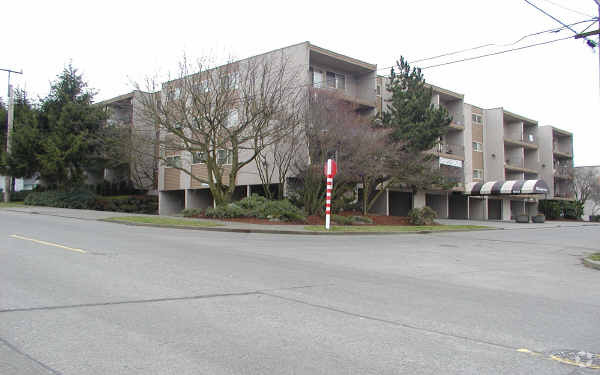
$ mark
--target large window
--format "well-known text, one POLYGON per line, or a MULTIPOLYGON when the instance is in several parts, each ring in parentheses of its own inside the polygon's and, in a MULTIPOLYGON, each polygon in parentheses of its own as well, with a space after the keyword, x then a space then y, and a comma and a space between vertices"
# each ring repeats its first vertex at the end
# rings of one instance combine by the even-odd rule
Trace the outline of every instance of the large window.
POLYGON ((323 79, 323 72, 319 70, 317 70, 311 67, 310 70, 311 78, 311 82, 313 86, 314 87, 318 87, 316 88, 322 87, 323 79))
POLYGON ((171 157, 167 157, 166 159, 166 163, 167 167, 172 167, 181 168, 182 164, 181 163, 181 157, 179 156, 173 156, 171 157))
POLYGON ((222 149, 217 151, 217 164, 219 165, 223 165, 232 164, 232 151, 230 150, 224 150, 222 149))
POLYGON ((206 154, 203 152, 194 152, 193 154, 192 152, 193 162, 195 164, 206 163, 206 154))
POLYGON ((339 74, 332 72, 328 72, 326 73, 327 81, 327 87, 332 88, 343 90, 345 89, 345 76, 341 74, 339 74))
POLYGON ((472 114, 472 122, 477 124, 481 124, 483 123, 482 116, 478 114, 472 114))
POLYGON ((478 152, 482 152, 482 144, 479 142, 472 142, 473 151, 478 152))
POLYGON ((483 170, 479 169, 474 169, 473 172, 473 180, 483 180, 483 170))

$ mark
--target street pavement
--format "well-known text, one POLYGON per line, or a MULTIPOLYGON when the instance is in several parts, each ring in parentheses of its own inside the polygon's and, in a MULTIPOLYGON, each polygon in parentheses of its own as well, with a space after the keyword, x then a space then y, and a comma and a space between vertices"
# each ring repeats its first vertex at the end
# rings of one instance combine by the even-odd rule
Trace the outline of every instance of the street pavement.
POLYGON ((600 250, 600 225, 539 226, 527 231, 515 226, 504 230, 460 233, 410 234, 375 236, 324 236, 235 233, 129 226, 66 215, 37 214, 0 210, 0 374, 511 374, 596 374, 600 371, 569 365, 550 359, 553 352, 567 350, 600 353, 600 272, 581 265, 582 256, 600 250))

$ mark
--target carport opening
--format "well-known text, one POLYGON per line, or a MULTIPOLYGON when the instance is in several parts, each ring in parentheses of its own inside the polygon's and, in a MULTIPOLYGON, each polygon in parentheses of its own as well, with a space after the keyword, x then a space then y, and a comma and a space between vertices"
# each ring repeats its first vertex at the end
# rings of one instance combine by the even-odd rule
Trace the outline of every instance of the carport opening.
POLYGON ((404 217, 408 216, 408 212, 412 209, 413 205, 413 193, 407 192, 389 191, 389 214, 392 216, 400 216, 404 217))

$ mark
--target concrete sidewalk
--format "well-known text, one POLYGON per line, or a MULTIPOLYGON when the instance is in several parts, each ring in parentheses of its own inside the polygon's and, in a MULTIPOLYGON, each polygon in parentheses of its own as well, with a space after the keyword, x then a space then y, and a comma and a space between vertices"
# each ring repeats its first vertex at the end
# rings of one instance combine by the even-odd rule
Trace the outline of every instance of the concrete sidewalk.
MULTIPOLYGON (((135 216, 152 216, 150 215, 105 211, 84 210, 48 207, 36 206, 20 206, 12 207, 0 208, 0 210, 13 212, 51 216, 84 220, 103 220, 114 217, 135 216)), ((327 233, 325 232, 314 232, 306 230, 304 225, 268 224, 256 224, 203 219, 189 219, 181 217, 169 216, 169 217, 192 221, 199 221, 215 222, 221 225, 217 227, 199 227, 195 229, 241 232, 272 233, 290 234, 327 233)), ((473 225, 486 226, 496 229, 512 230, 519 229, 539 229, 589 226, 600 225, 599 223, 580 222, 558 221, 549 221, 543 224, 527 223, 523 224, 513 222, 501 221, 464 220, 446 219, 437 220, 440 224, 451 225, 473 225)), ((347 234, 352 232, 335 232, 335 234, 347 234)), ((382 232, 371 232, 371 234, 386 234, 382 232)), ((355 234, 364 234, 364 232, 358 232, 355 234)))

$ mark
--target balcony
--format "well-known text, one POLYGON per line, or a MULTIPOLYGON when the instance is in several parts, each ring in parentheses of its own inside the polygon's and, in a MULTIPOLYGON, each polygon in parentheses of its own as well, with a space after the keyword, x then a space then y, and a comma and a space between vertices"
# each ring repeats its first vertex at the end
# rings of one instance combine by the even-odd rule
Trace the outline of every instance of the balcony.
POLYGON ((451 159, 464 161, 464 146, 460 145, 444 143, 439 143, 433 148, 428 152, 437 156, 451 159))
POLYGON ((568 166, 556 166, 554 170, 554 178, 565 179, 569 180, 573 179, 573 168, 568 166))
POLYGON ((553 147, 553 154, 560 158, 572 158, 573 156, 571 151, 570 150, 566 151, 565 150, 561 150, 558 144, 554 144, 553 147))
POLYGON ((314 90, 314 92, 320 92, 331 95, 349 103, 354 104, 360 107, 371 109, 375 108, 376 104, 376 99, 374 95, 370 98, 358 97, 359 96, 350 95, 346 89, 339 88, 329 87, 323 82, 317 82, 312 84, 311 90, 314 90))
POLYGON ((529 138, 529 136, 528 135, 524 135, 519 139, 507 137, 504 137, 505 146, 506 145, 516 147, 522 147, 528 149, 538 149, 538 145, 531 141, 534 138, 529 138))
POLYGON ((524 166, 524 161, 522 157, 510 157, 505 160, 505 164, 504 164, 506 171, 511 172, 518 172, 536 174, 537 176, 538 172, 537 171, 533 169, 527 168, 524 166))
POLYGON ((461 113, 460 115, 452 115, 453 118, 452 121, 448 127, 450 131, 454 130, 459 131, 461 131, 465 129, 464 124, 464 117, 461 113))

